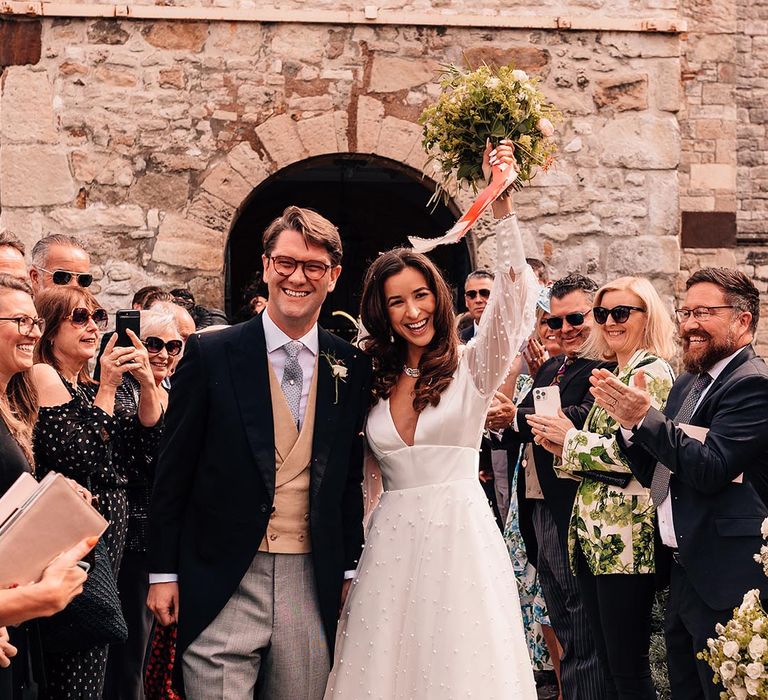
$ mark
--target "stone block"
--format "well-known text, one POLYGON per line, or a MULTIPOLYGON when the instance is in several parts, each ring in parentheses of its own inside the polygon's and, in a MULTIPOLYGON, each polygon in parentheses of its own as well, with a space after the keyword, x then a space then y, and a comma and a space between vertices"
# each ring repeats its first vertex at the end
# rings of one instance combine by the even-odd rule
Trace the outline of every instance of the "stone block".
POLYGON ((202 184, 202 189, 225 202, 236 209, 241 206, 252 191, 251 185, 225 161, 216 166, 205 179, 202 184))
POLYGON ((420 126, 411 122, 387 115, 383 120, 375 153, 379 155, 401 162, 405 161, 414 146, 420 142, 422 130, 420 126))
POLYGON ((98 230, 144 228, 146 224, 144 212, 140 206, 132 204, 111 207, 100 204, 95 204, 84 209, 76 208, 57 208, 49 213, 49 217, 60 227, 75 232, 91 229, 98 230))
POLYGON ((176 67, 160 70, 159 73, 159 85, 162 87, 170 87, 179 89, 183 89, 185 86, 185 80, 183 68, 176 67))
POLYGON ((309 63, 316 64, 322 61, 328 38, 329 30, 326 26, 320 25, 290 24, 278 24, 273 27, 271 46, 271 55, 282 60, 293 59, 309 63))
POLYGON ((189 220, 176 213, 169 213, 162 222, 152 254, 152 260, 159 263, 206 272, 219 272, 223 269, 226 234, 189 220))
POLYGON ((584 234, 602 233, 603 229, 600 219, 592 214, 584 214, 573 218, 560 220, 556 223, 548 223, 541 225, 538 229, 538 234, 553 241, 562 242, 570 238, 584 234))
POLYGON ((509 66, 526 71, 528 75, 546 77, 549 71, 551 58, 548 50, 530 46, 500 48, 493 46, 479 46, 466 48, 463 53, 465 65, 474 70, 484 64, 497 67, 509 66))
POLYGON ((380 93, 395 92, 419 86, 432 81, 437 77, 439 66, 436 62, 422 58, 407 59, 393 56, 385 56, 378 54, 373 57, 369 89, 372 93, 380 93))
POLYGON ((264 42, 264 26, 259 24, 250 22, 211 22, 209 29, 209 35, 206 45, 206 53, 213 55, 222 55, 228 59, 234 56, 243 57, 254 57, 264 42))
POLYGON ((194 53, 200 52, 205 44, 208 34, 208 23, 176 20, 174 21, 158 21, 148 24, 143 30, 145 40, 151 45, 161 49, 190 51, 194 53))
POLYGON ((26 67, 10 67, 5 70, 2 76, 2 91, 0 99, 0 141, 7 143, 57 143, 58 137, 55 126, 52 102, 53 98, 51 87, 46 72, 32 70, 26 67))
POLYGON ((671 116, 656 116, 648 114, 618 117, 607 123, 595 140, 603 149, 600 159, 602 164, 643 170, 656 169, 669 169, 677 167, 680 157, 680 132, 677 120, 671 116))
POLYGON ((373 98, 361 95, 358 100, 357 119, 357 147, 356 152, 363 153, 374 153, 379 141, 379 135, 381 128, 381 124, 384 118, 384 105, 379 101, 373 98))
POLYGON ((629 271, 638 275, 667 274, 676 274, 680 267, 680 250, 677 237, 668 236, 637 236, 619 240, 608 244, 605 261, 606 265, 606 273, 610 278, 625 274, 629 271))
POLYGON ((24 207, 49 206, 69 203, 74 199, 76 191, 69 167, 66 150, 58 147, 45 145, 3 145, 0 149, 0 207, 24 207))
POLYGON ((637 58, 676 57, 680 55, 680 43, 677 35, 645 32, 634 33, 630 32, 603 32, 601 36, 601 43, 609 48, 609 53, 613 56, 628 58, 637 58))
POLYGON ((337 146, 339 152, 343 153, 349 151, 349 141, 348 136, 349 120, 347 112, 340 110, 334 111, 334 129, 336 134, 337 146))
POLYGON ((736 166, 732 164, 691 164, 690 187, 693 190, 736 190, 736 166))
POLYGON ((255 131, 269 155, 276 164, 280 168, 308 157, 300 138, 294 121, 288 114, 282 114, 271 117, 266 121, 256 127, 255 131))
POLYGON ((735 48, 732 40, 724 34, 706 34, 688 33, 687 59, 693 64, 716 63, 733 60, 735 48))
POLYGON ((229 232, 237 209, 202 189, 194 198, 187 209, 187 219, 198 223, 210 229, 225 233, 229 232))
MULTIPOLYGON (((146 173, 136 180, 129 193, 129 200, 141 205, 145 208, 166 211, 178 211, 183 209, 187 202, 189 194, 189 177, 185 174, 164 174, 151 172, 146 173)), ((157 224, 148 223, 153 229, 157 224)))
POLYGON ((328 112, 319 116, 299 120, 296 125, 300 138, 305 150, 310 157, 325 154, 338 152, 334 112, 328 112))
POLYGON ((704 84, 702 90, 702 103, 706 105, 730 105, 734 103, 734 86, 727 84, 713 83, 711 84, 704 84))
POLYGON ((660 59, 656 62, 656 73, 651 89, 656 106, 660 111, 677 112, 681 109, 682 89, 682 83, 680 59, 676 58, 660 59))
POLYGON ((40 20, 29 20, 25 18, 21 21, 14 21, 13 16, 6 21, 0 21, 0 69, 8 66, 27 65, 34 65, 40 61, 42 46, 42 24, 40 20))
POLYGON ((46 225, 45 216, 41 211, 25 208, 13 208, 5 206, 0 210, 0 229, 10 232, 24 244, 29 258, 33 246, 50 229, 46 225))
POLYGON ((88 26, 87 35, 88 42, 92 44, 97 44, 120 45, 125 44, 129 38, 129 33, 123 29, 120 22, 115 19, 101 19, 94 22, 88 26))
POLYGON ((270 173, 269 163, 263 160, 251 147, 249 143, 245 142, 241 142, 231 150, 227 157, 229 163, 236 172, 243 177, 251 187, 255 187, 268 177, 270 173))
POLYGON ((678 173, 674 170, 669 171, 647 172, 646 185, 648 196, 648 233, 661 236, 677 236, 679 227, 679 192, 678 173))
POLYGON ((648 79, 647 74, 631 74, 606 77, 595 81, 596 86, 593 98, 598 107, 611 107, 618 111, 643 110, 647 108, 648 102, 648 79))

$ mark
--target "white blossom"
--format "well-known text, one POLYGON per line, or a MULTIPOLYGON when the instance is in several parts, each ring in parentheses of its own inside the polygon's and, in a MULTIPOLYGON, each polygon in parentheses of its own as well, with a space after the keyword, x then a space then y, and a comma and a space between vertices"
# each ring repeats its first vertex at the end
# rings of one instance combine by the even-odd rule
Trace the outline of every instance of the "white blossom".
POLYGON ((348 368, 342 365, 334 364, 332 367, 334 377, 346 378, 348 374, 348 368))
POLYGON ((752 589, 745 594, 742 603, 739 608, 739 612, 743 613, 755 607, 760 605, 759 590, 755 589, 752 589))
POLYGON ((723 681, 728 681, 732 679, 736 676, 737 670, 737 665, 735 661, 731 660, 727 660, 720 666, 719 673, 723 681))
POLYGON ((763 522, 761 526, 761 532, 762 536, 764 539, 768 539, 768 518, 766 518, 763 522))
POLYGON ((759 692, 760 680, 748 677, 744 679, 747 692, 752 696, 757 697, 759 692))
POLYGON ((522 70, 517 69, 512 71, 512 76, 516 81, 523 82, 528 80, 529 78, 526 72, 522 70))
POLYGON ((728 640, 723 646, 723 654, 727 657, 734 659, 738 659, 740 646, 738 642, 733 640, 728 640))
POLYGON ((735 700, 746 700, 747 696, 747 691, 745 687, 739 686, 735 686, 728 689, 733 693, 735 700))
POLYGON ((755 660, 760 659, 765 652, 768 651, 768 641, 763 637, 754 634, 748 646, 748 650, 751 657, 755 660))
POLYGON ((764 664, 758 662, 754 662, 746 665, 746 674, 751 678, 755 679, 759 679, 762 675, 764 671, 764 664))
POLYGON ((500 79, 496 77, 490 77, 485 82, 485 87, 491 90, 496 89, 501 83, 500 79))
POLYGON ((536 126, 541 133, 544 137, 551 137, 555 132, 553 124, 550 120, 545 118, 538 119, 538 121, 536 126))

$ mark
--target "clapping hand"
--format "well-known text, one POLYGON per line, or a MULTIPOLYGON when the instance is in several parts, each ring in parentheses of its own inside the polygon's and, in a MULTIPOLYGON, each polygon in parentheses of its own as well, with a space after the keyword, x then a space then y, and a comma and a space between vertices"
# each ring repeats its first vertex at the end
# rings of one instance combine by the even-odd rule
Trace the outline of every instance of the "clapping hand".
POLYGON ((490 430, 502 430, 512 426, 516 412, 516 407, 510 398, 504 394, 497 391, 487 414, 485 427, 490 430))
POLYGON ((592 371, 590 392, 595 397, 595 401, 609 416, 626 429, 630 429, 638 425, 646 415, 651 405, 651 399, 646 387, 645 372, 639 371, 634 378, 634 386, 628 386, 618 380, 614 374, 604 369, 597 369, 592 371))
POLYGON ((9 635, 6 627, 0 627, 0 668, 6 668, 10 666, 11 660, 17 653, 17 648, 10 643, 9 639, 9 635))
POLYGON ((548 358, 548 354, 545 348, 539 340, 533 337, 530 337, 524 350, 523 355, 528 365, 530 377, 535 378, 539 370, 543 364, 548 358))

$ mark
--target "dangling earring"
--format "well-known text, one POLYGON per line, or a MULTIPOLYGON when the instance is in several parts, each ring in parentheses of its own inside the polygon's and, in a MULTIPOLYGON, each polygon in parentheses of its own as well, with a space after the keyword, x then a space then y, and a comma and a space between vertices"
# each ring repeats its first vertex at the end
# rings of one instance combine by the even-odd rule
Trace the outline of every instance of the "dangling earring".
POLYGON ((390 334, 389 338, 390 344, 394 344, 395 341, 393 332, 391 326, 390 328, 390 334))

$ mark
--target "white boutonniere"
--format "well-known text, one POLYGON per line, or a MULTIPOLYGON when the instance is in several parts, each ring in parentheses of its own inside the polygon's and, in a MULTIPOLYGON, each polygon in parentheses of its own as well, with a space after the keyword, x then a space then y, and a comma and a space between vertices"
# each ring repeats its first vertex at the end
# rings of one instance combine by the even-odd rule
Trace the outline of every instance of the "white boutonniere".
POLYGON ((333 353, 322 353, 321 356, 328 362, 334 379, 335 389, 335 398, 334 405, 338 404, 339 398, 339 382, 346 382, 348 374, 348 369, 342 360, 337 359, 333 353))

